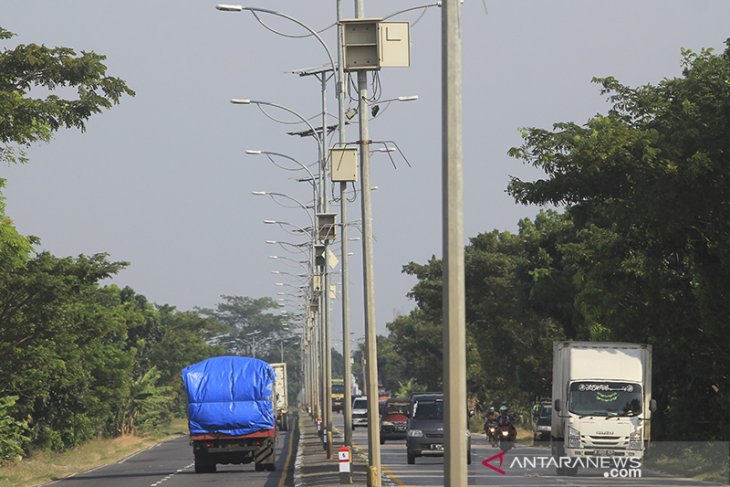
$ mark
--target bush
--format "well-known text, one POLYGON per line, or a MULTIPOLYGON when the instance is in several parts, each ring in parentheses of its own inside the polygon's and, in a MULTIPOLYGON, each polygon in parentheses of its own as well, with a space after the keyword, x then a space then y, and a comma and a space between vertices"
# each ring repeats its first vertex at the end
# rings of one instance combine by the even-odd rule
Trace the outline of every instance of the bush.
POLYGON ((0 398, 0 431, 2 431, 2 435, 0 435, 0 463, 4 462, 24 453, 24 450, 30 439, 28 435, 28 425, 26 421, 19 421, 12 416, 12 412, 19 396, 6 396, 0 398))

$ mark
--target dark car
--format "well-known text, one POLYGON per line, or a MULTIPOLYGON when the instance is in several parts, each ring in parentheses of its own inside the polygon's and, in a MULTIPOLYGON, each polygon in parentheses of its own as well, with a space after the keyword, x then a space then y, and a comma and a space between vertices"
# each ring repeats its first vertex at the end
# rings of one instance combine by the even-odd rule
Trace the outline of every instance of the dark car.
POLYGON ((406 438, 407 423, 410 400, 407 398, 392 398, 387 400, 383 407, 380 422, 380 443, 383 444, 388 440, 401 440, 406 438))
MULTIPOLYGON (((444 456, 444 397, 442 393, 418 393, 411 396, 406 441, 408 464, 414 464, 417 456, 444 456)), ((467 463, 471 465, 471 436, 467 428, 467 463)))

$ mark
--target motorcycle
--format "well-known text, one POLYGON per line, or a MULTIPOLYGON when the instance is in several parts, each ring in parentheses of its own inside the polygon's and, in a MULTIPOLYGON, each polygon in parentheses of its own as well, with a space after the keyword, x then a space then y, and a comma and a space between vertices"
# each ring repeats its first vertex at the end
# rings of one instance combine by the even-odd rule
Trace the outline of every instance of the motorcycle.
POLYGON ((497 435, 499 439, 499 447, 503 452, 507 452, 509 450, 514 447, 514 443, 517 435, 516 429, 511 423, 501 424, 497 426, 497 435))
POLYGON ((499 439, 497 433, 497 421, 486 421, 485 428, 487 439, 491 446, 494 447, 498 446, 499 439))

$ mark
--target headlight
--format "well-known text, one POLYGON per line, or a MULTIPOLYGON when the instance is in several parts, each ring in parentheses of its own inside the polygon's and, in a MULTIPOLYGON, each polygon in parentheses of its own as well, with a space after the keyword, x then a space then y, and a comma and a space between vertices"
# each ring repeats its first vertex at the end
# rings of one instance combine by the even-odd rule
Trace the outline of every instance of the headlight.
POLYGON ((393 423, 389 421, 383 421, 382 424, 382 426, 394 426, 394 423, 393 423))
POLYGON ((471 435, 471 433, 468 429, 466 432, 466 437, 470 437, 471 435))
POLYGON ((408 430, 407 435, 410 437, 423 437, 423 433, 422 430, 414 429, 410 429, 412 430, 408 430))
POLYGON ((505 437, 509 436, 509 430, 502 430, 501 432, 502 436, 506 436, 505 437))
POLYGON ((492 434, 493 433, 496 431, 496 428, 494 427, 490 427, 489 430, 492 434))
POLYGON ((580 448, 580 432, 572 427, 568 427, 568 435, 567 448, 580 448))
POLYGON ((628 449, 633 450, 642 450, 642 438, 641 431, 636 431, 629 434, 629 440, 628 449))

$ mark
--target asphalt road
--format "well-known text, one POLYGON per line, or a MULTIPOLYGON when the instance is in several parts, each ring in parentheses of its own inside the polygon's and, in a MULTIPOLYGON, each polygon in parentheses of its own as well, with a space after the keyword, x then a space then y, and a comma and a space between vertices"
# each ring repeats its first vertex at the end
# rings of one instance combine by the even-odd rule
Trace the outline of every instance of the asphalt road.
POLYGON ((291 432, 278 432, 276 443, 276 472, 255 472, 253 463, 242 465, 218 465, 217 473, 205 474, 195 474, 194 469, 194 457, 187 437, 182 437, 165 442, 136 454, 118 463, 104 466, 85 473, 66 478, 47 484, 56 487, 162 487, 180 487, 213 485, 223 487, 227 486, 276 487, 293 484, 293 463, 296 452, 296 439, 291 432))
MULTIPOLYGON (((521 487, 544 486, 603 486, 607 487, 636 486, 642 487, 667 486, 695 486, 728 485, 695 481, 690 479, 671 477, 648 471, 629 471, 579 470, 576 477, 557 476, 553 467, 546 465, 551 454, 548 447, 534 447, 524 444, 519 444, 502 458, 502 464, 500 469, 499 458, 493 458, 489 463, 504 472, 504 475, 482 464, 483 461, 491 458, 500 453, 499 449, 490 447, 483 434, 474 434, 472 438, 472 464, 468 466, 468 485, 483 486, 500 486, 521 487)), ((383 470, 392 483, 399 486, 415 487, 443 485, 443 457, 417 457, 415 465, 407 465, 405 440, 393 440, 381 445, 381 461, 383 470)), ((357 428, 353 433, 353 443, 367 451, 367 428, 357 428)), ((342 415, 335 415, 334 423, 341 431, 342 427, 342 415)))

